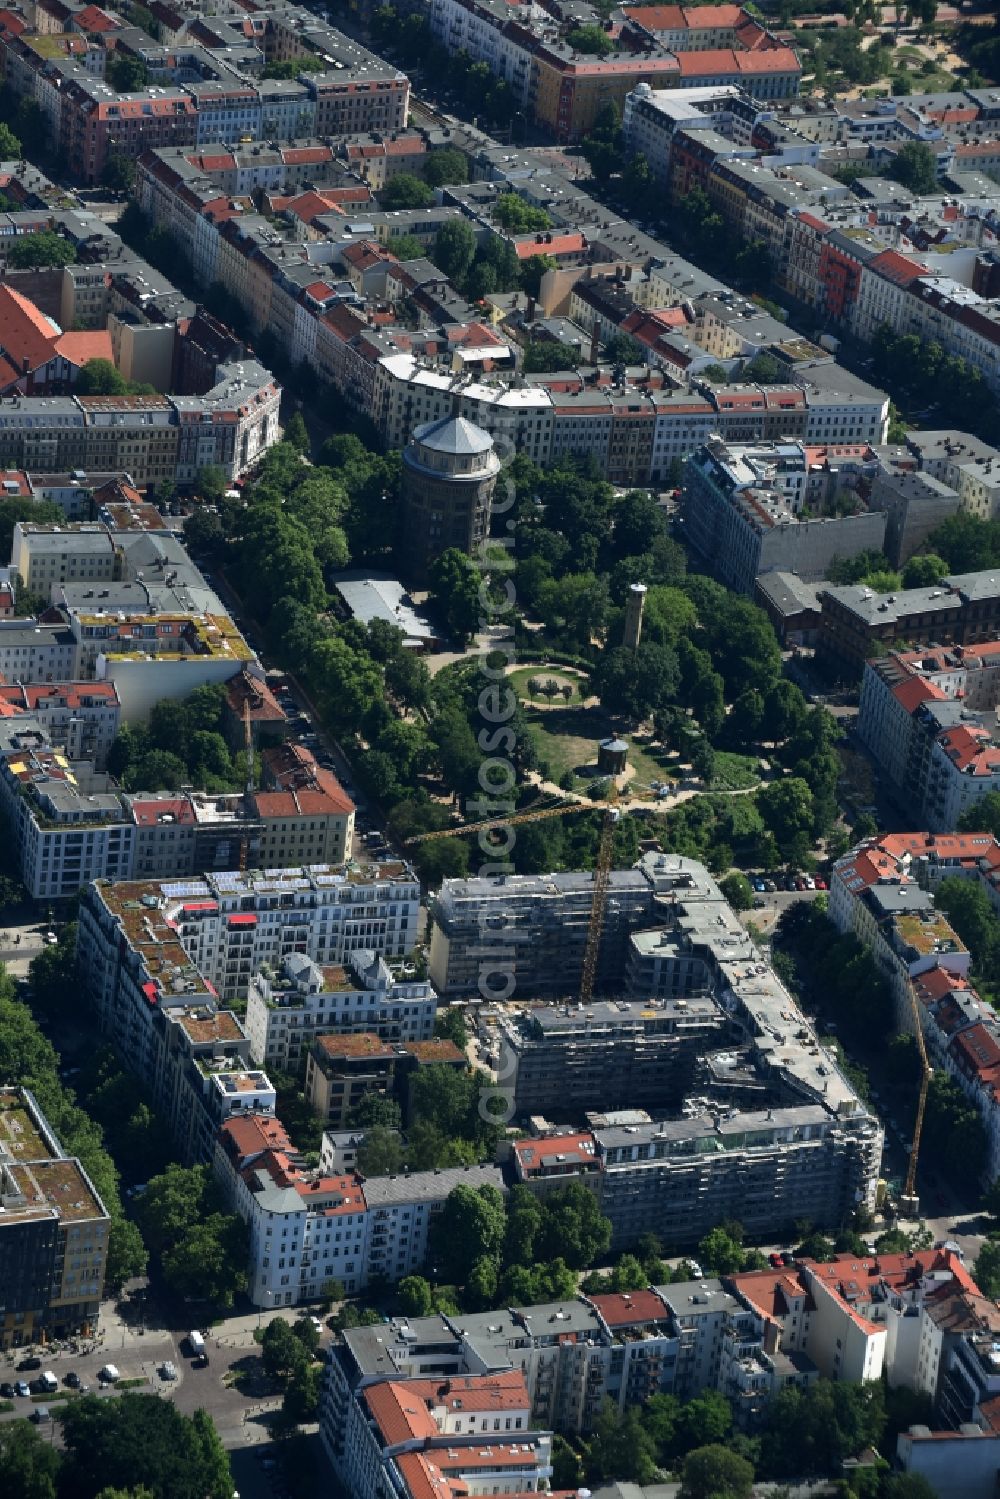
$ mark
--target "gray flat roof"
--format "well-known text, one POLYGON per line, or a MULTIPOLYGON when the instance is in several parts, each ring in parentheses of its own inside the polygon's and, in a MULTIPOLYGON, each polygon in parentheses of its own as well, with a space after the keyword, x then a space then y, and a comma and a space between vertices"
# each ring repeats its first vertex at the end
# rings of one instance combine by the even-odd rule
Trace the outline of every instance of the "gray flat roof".
POLYGON ((453 1188, 462 1185, 476 1189, 485 1185, 495 1186, 499 1191, 506 1191, 502 1172, 496 1165, 480 1165, 439 1169, 384 1177, 373 1177, 365 1180, 363 1188, 364 1195, 369 1207, 395 1204, 446 1197, 453 1188))
POLYGON ((772 571, 758 576, 756 583, 757 591, 765 596, 782 615, 789 615, 808 609, 819 613, 820 607, 816 584, 804 581, 795 573, 772 571))
POLYGON ((400 629, 407 638, 423 642, 430 642, 437 638, 437 632, 430 622, 414 605, 402 583, 387 574, 355 572, 344 572, 333 576, 334 584, 353 616, 366 624, 375 619, 380 619, 400 629))

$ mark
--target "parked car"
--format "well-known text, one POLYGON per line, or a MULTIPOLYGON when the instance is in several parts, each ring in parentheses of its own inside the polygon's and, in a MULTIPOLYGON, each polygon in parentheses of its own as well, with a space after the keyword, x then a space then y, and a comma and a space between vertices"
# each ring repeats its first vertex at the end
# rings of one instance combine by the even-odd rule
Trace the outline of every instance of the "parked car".
POLYGON ((162 1379, 168 1382, 175 1381, 178 1377, 176 1366, 172 1361, 166 1360, 160 1367, 159 1372, 162 1379))
POLYGON ((815 889, 822 891, 826 891, 828 888, 827 880, 821 876, 816 876, 814 883, 815 889))
POLYGON ((764 881, 765 890, 769 893, 774 893, 777 889, 777 883, 772 879, 769 878, 764 881))
POLYGON ((51 1415, 47 1406, 39 1405, 31 1412, 29 1419, 36 1424, 42 1424, 51 1421, 51 1415))
POLYGON ((772 1252, 768 1257, 770 1265, 777 1269, 782 1269, 784 1263, 781 1254, 777 1252, 772 1252))
POLYGON ((758 893, 763 893, 766 887, 764 881, 758 877, 759 878, 754 878, 750 881, 753 890, 758 893))
POLYGON ((202 1352, 193 1360, 192 1367, 198 1369, 209 1367, 210 1361, 209 1356, 207 1352, 202 1352))
POLYGON ((42 1361, 40 1357, 32 1356, 26 1356, 19 1361, 16 1366, 18 1372, 37 1370, 42 1367, 42 1361))
POLYGON ((15 1383, 14 1390, 15 1395, 22 1398, 26 1398, 30 1396, 30 1387, 25 1381, 20 1380, 15 1383))
POLYGON ((13 1384, 9 1382, 2 1382, 0 1385, 0 1398, 7 1399, 13 1398, 15 1393, 15 1388, 13 1384))

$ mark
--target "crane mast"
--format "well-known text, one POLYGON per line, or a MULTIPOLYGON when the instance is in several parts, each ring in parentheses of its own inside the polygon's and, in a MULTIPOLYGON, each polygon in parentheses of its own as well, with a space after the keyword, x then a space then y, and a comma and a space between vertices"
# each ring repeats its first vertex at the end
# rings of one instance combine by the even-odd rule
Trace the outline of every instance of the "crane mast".
POLYGON ((908 993, 921 1065, 921 1080, 905 1185, 901 1200, 901 1206, 904 1212, 911 1216, 919 1216, 919 1201, 916 1191, 916 1178, 922 1132, 929 1088, 932 1072, 927 1053, 916 992, 912 979, 907 978, 908 993))

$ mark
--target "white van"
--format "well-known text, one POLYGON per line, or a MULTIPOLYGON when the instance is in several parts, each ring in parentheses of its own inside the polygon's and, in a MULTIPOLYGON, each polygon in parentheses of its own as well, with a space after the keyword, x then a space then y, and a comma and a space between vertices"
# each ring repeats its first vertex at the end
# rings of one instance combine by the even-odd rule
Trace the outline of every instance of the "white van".
POLYGON ((120 1378, 120 1371, 114 1364, 108 1363, 99 1370, 98 1378, 101 1382, 111 1384, 116 1383, 120 1378))
POLYGON ((51 1393, 57 1390, 59 1386, 58 1379, 50 1369, 42 1372, 39 1378, 39 1382, 42 1386, 45 1392, 51 1393))
POLYGON ((205 1352, 205 1341, 203 1336, 199 1330, 191 1330, 188 1335, 188 1344, 193 1355, 199 1356, 205 1352))

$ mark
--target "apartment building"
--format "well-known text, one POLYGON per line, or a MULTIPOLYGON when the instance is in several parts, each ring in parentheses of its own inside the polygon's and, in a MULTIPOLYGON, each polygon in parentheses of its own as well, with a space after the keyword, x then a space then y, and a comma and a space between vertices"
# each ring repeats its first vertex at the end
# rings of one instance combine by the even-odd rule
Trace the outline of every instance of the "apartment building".
POLYGON ((53 747, 63 753, 69 761, 90 761, 98 772, 104 770, 108 754, 120 728, 121 705, 116 686, 112 681, 47 683, 28 682, 0 685, 0 715, 6 718, 28 716, 40 727, 53 747))
POLYGON ((248 1224, 250 1230, 249 1295, 252 1303, 264 1309, 307 1303, 325 1295, 328 1281, 339 1280, 353 1296, 374 1280, 396 1281, 421 1270, 427 1261, 429 1225, 456 1185, 505 1189, 501 1170, 492 1164, 364 1179, 352 1171, 306 1167, 279 1120, 263 1112, 228 1119, 218 1132, 213 1161, 215 1174, 230 1205, 248 1224))
MULTIPOLYGON (((384 1383, 431 1374, 453 1382, 463 1376, 514 1373, 524 1379, 531 1402, 531 1422, 570 1437, 588 1435, 607 1400, 624 1409, 663 1391, 686 1401, 708 1390, 719 1390, 732 1402, 737 1428, 751 1431, 766 1413, 770 1401, 787 1385, 806 1387, 820 1378, 875 1381, 882 1366, 892 1369, 899 1329, 916 1329, 924 1312, 946 1297, 978 1295, 956 1255, 936 1249, 913 1256, 885 1256, 859 1263, 847 1254, 824 1266, 806 1259, 782 1270, 648 1288, 630 1293, 600 1294, 572 1301, 441 1317, 397 1319, 382 1328, 349 1330, 334 1355, 323 1389, 323 1438, 335 1458, 344 1449, 350 1404, 384 1383)), ((907 1357, 901 1356, 899 1374, 905 1376, 907 1357)))
POLYGON ((506 1190, 503 1172, 494 1164, 406 1173, 402 1176, 372 1177, 365 1180, 363 1191, 369 1214, 369 1235, 367 1247, 367 1274, 372 1278, 384 1276, 393 1281, 420 1271, 427 1263, 431 1223, 452 1190, 460 1185, 476 1190, 488 1186, 502 1193, 506 1190))
POLYGON ((410 1121, 410 1086, 413 1076, 422 1067, 447 1067, 460 1072, 466 1072, 469 1064, 465 1054, 453 1041, 438 1038, 415 1042, 388 1042, 373 1032, 358 1031, 350 1033, 321 1034, 309 1047, 304 1086, 306 1098, 314 1110, 333 1130, 344 1129, 351 1121, 352 1115, 368 1094, 396 1095, 401 1103, 404 1120, 410 1121))
MULTIPOLYGON (((494 1000, 573 994, 579 984, 592 904, 593 872, 526 876, 481 877, 445 880, 433 901, 429 964, 429 978, 442 998, 465 998, 477 995, 494 1000)), ((611 873, 602 936, 599 977, 605 984, 622 970, 628 931, 648 924, 655 909, 655 889, 641 868, 611 873)))
MULTIPOLYGON (((266 963, 273 971, 293 952, 312 957, 321 965, 343 965, 351 952, 376 950, 388 957, 404 957, 415 944, 420 888, 408 864, 394 861, 384 864, 324 866, 242 874, 233 872, 177 881, 103 882, 91 885, 80 909, 80 955, 103 1030, 126 1001, 121 991, 124 957, 116 958, 123 933, 160 913, 157 923, 171 933, 172 957, 201 993, 211 988, 224 1002, 247 994, 252 978, 266 963), (144 912, 135 923, 129 913, 144 912)), ((142 942, 128 957, 128 967, 142 966, 142 942)))
POLYGON ((883 770, 894 793, 931 832, 948 832, 985 795, 1000 788, 1000 747, 997 743, 996 708, 1000 701, 1000 646, 994 641, 975 646, 927 647, 923 651, 897 652, 865 663, 857 731, 883 770))
POLYGON ((940 480, 957 493, 961 509, 984 519, 995 519, 1000 513, 1000 450, 968 433, 915 430, 907 434, 907 448, 916 455, 921 470, 940 480))
POLYGON ((911 648, 933 644, 971 646, 994 641, 1000 633, 1000 585, 994 572, 986 571, 946 577, 936 587, 903 590, 895 594, 879 595, 863 585, 822 585, 818 595, 821 607, 816 651, 835 671, 858 673, 877 651, 906 641, 911 648))
POLYGON ((261 755, 263 787, 253 795, 253 808, 261 826, 258 860, 263 868, 293 864, 340 864, 349 856, 353 841, 355 806, 331 770, 319 765, 310 751, 291 743, 265 748, 261 755))
POLYGON ((368 1212, 357 1177, 305 1172, 292 1144, 279 1121, 273 1117, 255 1116, 229 1120, 220 1129, 214 1157, 214 1171, 232 1207, 248 1224, 250 1232, 250 1281, 247 1292, 252 1303, 265 1310, 319 1299, 330 1281, 341 1281, 348 1294, 354 1294, 365 1285, 365 1246, 368 1212))
MULTIPOLYGON (((796 95, 802 70, 793 49, 781 45, 758 24, 758 44, 749 48, 743 40, 748 19, 735 7, 727 7, 713 46, 708 48, 697 32, 673 27, 661 32, 662 7, 629 7, 615 52, 600 59, 573 51, 569 17, 554 27, 552 19, 523 18, 513 27, 504 9, 488 0, 435 0, 428 19, 436 38, 452 52, 463 51, 505 80, 538 124, 552 131, 561 142, 578 140, 590 129, 603 101, 611 98, 621 107, 637 87, 684 89, 737 84, 759 99, 775 100, 796 95)), ((598 13, 587 7, 574 13, 572 24, 602 24, 598 13)))
POLYGON ((147 87, 121 95, 104 77, 105 56, 121 41, 116 23, 96 34, 90 52, 80 61, 73 46, 64 55, 56 38, 40 39, 40 17, 30 29, 2 33, 3 70, 16 96, 37 100, 45 109, 68 172, 85 185, 95 185, 114 156, 133 159, 150 148, 206 146, 218 142, 393 131, 405 127, 410 89, 406 76, 306 10, 290 6, 271 12, 254 44, 247 44, 238 31, 214 35, 200 17, 198 44, 186 37, 179 45, 158 47, 147 43, 142 48, 152 78, 147 87), (320 59, 324 67, 304 69, 297 80, 269 80, 258 77, 264 60, 320 59))
MULTIPOLYGON (((731 1214, 763 1233, 791 1231, 806 1202, 811 1221, 835 1226, 849 1217, 858 1201, 872 1203, 881 1160, 882 1132, 750 941, 703 866, 678 856, 647 854, 637 867, 654 895, 653 919, 661 925, 627 935, 626 954, 611 982, 626 983, 651 1017, 652 1038, 630 1039, 624 1010, 599 1007, 589 1021, 596 1032, 605 1023, 604 1059, 621 1047, 620 1065, 633 1066, 633 1048, 657 1046, 656 1025, 663 1019, 663 1045, 684 1063, 686 1015, 700 1035, 697 1088, 685 1098, 679 1116, 653 1123, 647 1115, 604 1121, 583 1134, 530 1141, 513 1153, 514 1174, 541 1195, 567 1180, 578 1179, 593 1189, 612 1224, 614 1246, 625 1249, 648 1231, 694 1244, 720 1219, 731 1214), (713 996, 726 994, 724 1023, 713 996)), ((522 1055, 536 1048, 540 1067, 547 1065, 550 1051, 562 1046, 577 1072, 577 1112, 604 1105, 604 1077, 591 1064, 598 1052, 587 1040, 587 1011, 553 1007, 528 1011, 529 1021, 505 1022, 522 1055)), ((507 879, 523 929, 538 932, 529 940, 560 969, 567 967, 559 939, 558 876, 507 879)), ((558 1115, 564 1079, 553 1076, 539 1106, 558 1115)), ((508 912, 488 901, 481 904, 482 931, 490 934, 508 912)), ((576 885, 566 886, 565 908, 571 922, 576 885)), ((552 979, 541 964, 531 972, 536 986, 552 979)), ((510 1037, 501 1035, 501 1049, 515 1050, 510 1037)), ((514 952, 509 925, 499 931, 514 952)))
POLYGON ((458 415, 543 464, 564 453, 595 457, 616 484, 666 482, 674 459, 689 455, 712 431, 736 442, 801 438, 810 442, 885 440, 888 397, 838 367, 819 350, 794 340, 788 386, 736 390, 686 389, 701 369, 721 359, 733 368, 765 347, 789 344, 787 328, 644 235, 630 234, 561 173, 537 181, 500 161, 495 182, 448 189, 449 202, 433 209, 386 215, 369 211, 361 224, 319 210, 328 196, 348 189, 324 183, 337 164, 333 147, 308 144, 300 154, 316 158, 317 188, 303 197, 301 231, 282 235, 270 220, 248 211, 234 217, 226 208, 237 180, 249 191, 291 181, 293 151, 227 152, 218 157, 176 151, 147 154, 139 164, 136 194, 145 212, 174 233, 179 223, 197 250, 196 274, 203 285, 219 279, 253 318, 333 384, 353 408, 367 413, 391 446, 405 446, 417 426, 458 415), (429 263, 397 264, 391 258, 392 235, 407 232, 427 238, 452 217, 471 220, 479 236, 496 235, 490 207, 501 186, 539 202, 557 221, 552 243, 566 247, 560 277, 579 271, 570 295, 570 316, 579 319, 581 346, 593 336, 595 317, 604 340, 621 327, 644 343, 648 371, 630 371, 623 391, 606 365, 595 378, 570 371, 513 380, 511 348, 429 263), (365 309, 374 296, 397 311, 406 298, 421 309, 420 330, 374 324, 365 309), (597 273, 604 263, 617 267, 614 278, 597 273))
POLYGON ((512 1372, 490 1375, 387 1382, 362 1389, 347 1408, 344 1432, 321 1428, 327 1453, 346 1489, 361 1499, 373 1499, 388 1486, 406 1499, 417 1499, 431 1485, 459 1484, 473 1494, 522 1494, 543 1490, 551 1473, 551 1437, 531 1428, 529 1398, 523 1376, 512 1372))
POLYGON ((951 1074, 980 1115, 988 1147, 984 1178, 990 1182, 1000 1175, 1000 1118, 996 1090, 1000 1069, 1000 1032, 993 1011, 981 1001, 969 979, 969 954, 943 914, 934 909, 933 892, 942 879, 952 877, 976 879, 996 905, 1000 878, 1000 850, 991 834, 896 834, 864 842, 835 864, 831 877, 830 917, 840 931, 851 931, 870 946, 895 996, 897 1029, 911 1033, 919 1022, 932 1065, 951 1074))
POLYGON ((251 359, 219 369, 217 383, 201 396, 60 396, 16 397, 0 402, 0 466, 42 472, 117 471, 130 473, 135 483, 142 486, 165 481, 191 482, 205 466, 221 466, 231 481, 241 477, 279 437, 280 388, 268 371, 251 359))
POLYGON ((600 1168, 599 1187, 602 1212, 613 1221, 612 1248, 625 1249, 646 1232, 673 1234, 675 1242, 693 1246, 722 1218, 737 1214, 752 1235, 791 1234, 805 1204, 812 1221, 833 1227, 848 1220, 859 1201, 873 1201, 881 1149, 881 1132, 875 1120, 858 1118, 846 1127, 824 1104, 803 1103, 798 1107, 776 1107, 738 1112, 729 1120, 707 1114, 640 1126, 625 1126, 593 1131, 600 1168), (754 1142, 740 1149, 740 1140, 754 1142))
POLYGON ((313 1039, 325 1032, 352 1033, 369 1030, 390 1043, 424 1041, 432 1038, 438 1001, 431 984, 390 967, 382 956, 371 950, 361 949, 348 953, 345 966, 319 964, 304 954, 292 953, 285 958, 276 971, 270 967, 254 975, 248 988, 245 1028, 251 1044, 251 1055, 259 1064, 294 1073, 313 1039))
POLYGON ((635 1108, 661 1109, 678 1106, 690 1089, 696 1061, 705 1051, 720 1043, 725 1031, 724 1017, 712 997, 697 998, 621 1000, 578 1005, 546 1006, 503 1012, 499 1022, 499 1072, 511 1094, 516 1117, 527 1118, 534 1114, 573 1121, 585 1110, 613 1107, 624 1098, 635 1108))
POLYGON ((800 443, 775 443, 749 447, 728 444, 714 436, 687 461, 682 506, 686 535, 693 547, 723 582, 737 591, 752 595, 757 576, 772 571, 790 571, 809 581, 824 577, 835 556, 850 557, 869 550, 882 551, 887 520, 881 512, 811 519, 804 515, 808 466, 805 446, 800 443))
POLYGON ((0 1284, 3 1290, 0 1312, 0 1349, 7 1350, 64 1337, 95 1334, 103 1294, 110 1227, 109 1214, 79 1160, 66 1155, 34 1096, 26 1088, 0 1088, 0 1191, 4 1206, 0 1219, 0 1284))
POLYGON ((323 1034, 312 1041, 308 1053, 304 1089, 307 1101, 329 1129, 342 1130, 350 1123, 353 1112, 370 1093, 389 1096, 395 1088, 397 1063, 399 1059, 397 1048, 373 1033, 364 1031, 347 1034, 323 1034))

